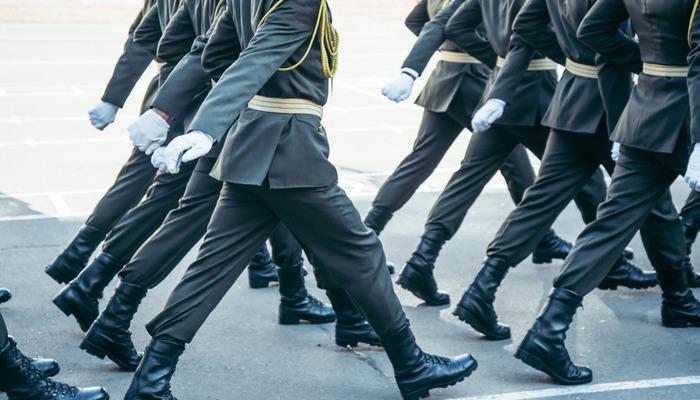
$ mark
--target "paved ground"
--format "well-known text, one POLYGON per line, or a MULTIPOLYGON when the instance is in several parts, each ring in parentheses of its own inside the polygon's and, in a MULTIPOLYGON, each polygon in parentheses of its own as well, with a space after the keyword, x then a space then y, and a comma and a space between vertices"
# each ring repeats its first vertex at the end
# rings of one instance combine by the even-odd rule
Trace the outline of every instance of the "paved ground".
MULTIPOLYGON (((111 128, 100 134, 89 126, 85 111, 96 102, 118 54, 137 1, 109 1, 1 0, 0 5, 0 164, 0 283, 13 289, 16 298, 1 309, 12 331, 27 353, 57 357, 63 365, 62 380, 72 383, 105 385, 116 400, 122 397, 131 376, 76 349, 82 334, 72 319, 65 318, 49 301, 59 287, 43 274, 43 267, 64 247, 116 173, 129 151, 124 128, 135 118, 145 79, 111 128)), ((536 266, 527 261, 510 274, 496 303, 500 316, 513 327, 513 342, 487 342, 452 317, 450 308, 427 308, 401 289, 397 290, 421 344, 429 351, 445 354, 473 352, 481 367, 465 384, 435 392, 434 399, 637 399, 700 398, 698 330, 671 330, 660 327, 658 289, 636 292, 597 292, 588 297, 567 342, 574 358, 595 368, 595 382, 588 386, 564 388, 551 385, 547 378, 511 357, 542 304, 559 264, 536 266)), ((174 380, 175 393, 183 399, 398 399, 387 359, 382 352, 366 348, 343 350, 332 345, 332 325, 283 327, 276 324, 277 290, 250 290, 243 281, 234 287, 185 353, 174 380)), ((364 214, 377 188, 411 146, 421 111, 413 105, 393 105, 379 96, 379 87, 396 73, 411 38, 401 24, 411 0, 338 0, 333 5, 342 40, 341 68, 325 121, 332 143, 332 160, 339 166, 342 184, 364 214)), ((474 274, 488 242, 512 206, 500 176, 495 178, 472 210, 461 232, 446 246, 436 271, 441 287, 457 299, 474 274)), ((389 258, 400 264, 411 254, 431 204, 460 159, 470 134, 463 134, 434 175, 382 235, 389 258)), ((147 298, 134 324, 134 340, 140 348, 148 341, 143 325, 161 308, 170 290, 192 257, 193 253, 170 278, 147 298)), ((558 220, 555 227, 561 235, 573 241, 583 224, 572 206, 558 220)), ((674 187, 675 200, 681 204, 688 190, 679 181, 674 187)), ((649 268, 638 238, 634 240, 639 265, 649 268)))

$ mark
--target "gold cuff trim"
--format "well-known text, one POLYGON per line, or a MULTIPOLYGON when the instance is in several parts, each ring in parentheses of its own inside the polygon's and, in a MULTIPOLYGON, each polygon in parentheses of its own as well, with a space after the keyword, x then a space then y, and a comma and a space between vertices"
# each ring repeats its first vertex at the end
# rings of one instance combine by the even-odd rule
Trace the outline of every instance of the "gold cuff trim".
MULTIPOLYGON (((531 61, 527 69, 529 71, 540 71, 557 70, 557 64, 553 61, 547 58, 542 59, 536 59, 531 61)), ((505 64, 505 58, 501 57, 497 57, 497 64, 496 62, 497 67, 502 68, 505 64)))
POLYGON ((647 75, 663 77, 687 77, 689 68, 686 66, 672 66, 656 64, 648 63, 643 63, 643 73, 647 75))
POLYGON ((565 65, 566 70, 575 75, 581 77, 593 79, 598 79, 597 70, 595 66, 579 63, 567 58, 565 65))
POLYGON ((319 118, 323 118, 323 107, 309 100, 293 98, 274 98, 256 95, 249 103, 248 107, 255 110, 272 113, 293 114, 305 114, 317 116, 319 118))
POLYGON ((470 64, 482 64, 479 60, 469 54, 465 52, 441 51, 441 61, 453 63, 470 64))

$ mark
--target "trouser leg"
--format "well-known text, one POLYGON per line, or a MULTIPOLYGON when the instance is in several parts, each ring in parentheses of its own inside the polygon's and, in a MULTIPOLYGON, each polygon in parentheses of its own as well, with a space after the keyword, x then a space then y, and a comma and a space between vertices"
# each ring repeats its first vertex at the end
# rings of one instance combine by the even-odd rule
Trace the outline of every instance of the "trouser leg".
POLYGON ((147 325, 147 329, 153 338, 169 338, 184 342, 190 342, 207 318, 236 280, 279 222, 277 216, 260 200, 254 187, 224 183, 222 190, 197 258, 188 268, 182 279, 172 292, 164 309, 147 325))
POLYGON ((272 233, 270 237, 270 242, 272 250, 272 255, 274 263, 281 267, 298 265, 302 258, 302 248, 298 242, 284 224, 279 224, 272 233))
POLYGON ((151 289, 161 283, 204 235, 218 198, 221 191, 222 183, 209 176, 212 167, 216 160, 215 158, 202 158, 198 163, 188 183, 184 194, 177 208, 169 213, 162 225, 154 234, 136 253, 132 259, 120 272, 121 281, 151 289))
POLYGON ((692 221, 694 227, 698 230, 700 229, 700 192, 692 190, 689 194, 684 205, 681 210, 680 215, 684 222, 687 221, 692 221))
MULTIPOLYGON (((553 130, 550 134, 538 176, 534 184, 526 192, 523 201, 509 215, 488 247, 487 256, 505 260, 508 265, 515 266, 529 255, 548 231, 558 216, 587 182, 599 166, 599 162, 588 150, 591 145, 585 142, 601 140, 590 136, 578 136, 572 133, 553 130)), ((607 141, 606 136, 601 139, 607 141)))
POLYGON ((101 250, 110 255, 116 260, 122 263, 128 262, 141 245, 160 227, 168 213, 176 207, 185 190, 197 163, 184 163, 178 174, 161 173, 157 175, 154 182, 149 189, 145 199, 135 207, 128 211, 108 235, 101 250))
MULTIPOLYGON (((563 266, 563 270, 553 283, 555 287, 571 290, 583 297, 595 288, 606 276, 624 249, 645 221, 656 204, 666 192, 677 176, 677 172, 671 170, 657 160, 653 153, 622 146, 620 157, 612 177, 612 181, 608 190, 608 199, 599 207, 597 220, 586 227, 577 240, 573 249, 563 266)), ((674 235, 680 225, 675 229, 672 222, 662 227, 664 234, 674 235)))
MULTIPOLYGON (((517 140, 507 133, 502 127, 494 125, 490 130, 472 136, 464 158, 458 170, 454 173, 433 207, 429 215, 425 230, 441 232, 449 239, 456 233, 470 207, 475 201, 486 185, 518 144, 517 140)), ((544 147, 544 138, 542 138, 542 147, 544 147)))
POLYGON ((437 113, 425 110, 423 116, 417 137, 411 152, 399 165, 392 174, 384 183, 379 190, 372 204, 373 207, 380 208, 392 213, 401 208, 413 195, 422 183, 431 175, 463 128, 463 127, 447 114, 437 113))
POLYGON ((8 332, 3 318, 1 312, 0 314, 0 348, 4 348, 6 344, 8 336, 8 332))
POLYGON ((303 189, 261 190, 261 196, 265 202, 281 219, 288 228, 300 242, 312 265, 326 271, 326 276, 333 287, 345 289, 351 298, 355 300, 379 336, 394 332, 405 324, 405 316, 393 289, 382 247, 375 233, 364 225, 357 210, 344 192, 336 184, 327 187, 303 189), (310 213, 299 212, 299 210, 315 210, 310 213))
POLYGON ((524 146, 518 144, 507 158, 500 169, 500 171, 505 180, 508 187, 509 193, 513 201, 517 206, 522 200, 526 189, 530 187, 535 182, 535 173, 524 146))

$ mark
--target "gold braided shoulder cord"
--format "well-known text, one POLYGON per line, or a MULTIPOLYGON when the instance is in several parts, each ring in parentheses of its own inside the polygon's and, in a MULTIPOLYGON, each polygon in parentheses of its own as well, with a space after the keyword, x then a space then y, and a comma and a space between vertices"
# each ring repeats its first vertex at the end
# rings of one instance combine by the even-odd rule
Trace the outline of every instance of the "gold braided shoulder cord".
POLYGON ((215 17, 217 16, 221 8, 225 2, 227 0, 220 0, 217 4, 213 14, 214 18, 215 17))
POLYGON ((692 12, 690 18, 688 28, 688 41, 689 47, 691 44, 692 26, 695 18, 696 12, 698 6, 699 0, 695 0, 695 1, 692 12))
MULTIPOLYGON (((339 47, 339 34, 335 27, 331 23, 327 0, 321 0, 321 3, 314 30, 308 46, 304 54, 300 60, 292 66, 279 68, 279 71, 286 72, 296 69, 307 59, 318 36, 319 37, 321 62, 322 63, 323 73, 326 78, 333 78, 336 74, 338 65, 339 47)), ((261 19, 258 25, 257 29, 259 29, 267 19, 286 0, 278 0, 267 12, 261 19)))

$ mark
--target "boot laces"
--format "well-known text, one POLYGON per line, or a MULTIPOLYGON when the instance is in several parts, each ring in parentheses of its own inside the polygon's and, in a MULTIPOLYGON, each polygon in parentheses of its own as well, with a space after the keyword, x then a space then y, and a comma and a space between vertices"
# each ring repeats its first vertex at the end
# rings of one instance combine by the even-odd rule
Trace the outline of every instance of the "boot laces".
POLYGON ((68 394, 72 399, 77 395, 78 389, 67 384, 56 382, 48 378, 45 378, 41 372, 33 366, 31 359, 22 353, 15 346, 12 350, 13 358, 20 360, 20 369, 28 378, 32 384, 42 383, 43 385, 42 391, 48 394, 52 394, 54 398, 60 395, 64 397, 68 394))
POLYGON ((430 354, 424 353, 424 356, 427 363, 435 365, 447 365, 450 363, 450 359, 443 357, 430 354))
POLYGON ((46 387, 45 391, 52 394, 54 397, 58 397, 60 395, 61 398, 65 398, 66 396, 70 396, 70 398, 74 398, 78 394, 78 390, 77 388, 64 383, 57 382, 47 378, 46 381, 46 387))

